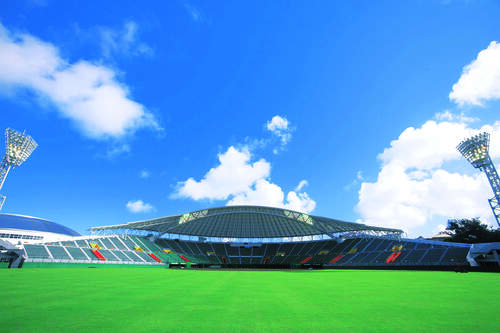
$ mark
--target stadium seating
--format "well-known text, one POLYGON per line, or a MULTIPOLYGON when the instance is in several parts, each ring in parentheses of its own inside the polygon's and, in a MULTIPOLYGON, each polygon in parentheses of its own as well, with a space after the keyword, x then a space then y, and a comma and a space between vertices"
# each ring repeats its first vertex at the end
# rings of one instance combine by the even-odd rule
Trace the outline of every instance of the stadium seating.
POLYGON ((87 247, 89 246, 87 242, 84 240, 77 240, 75 241, 78 247, 87 247))
POLYGON ((119 258, 114 255, 114 251, 104 249, 100 249, 99 251, 103 257, 104 257, 108 260, 113 261, 119 261, 119 258))
POLYGON ((45 245, 26 244, 25 248, 28 259, 33 260, 41 259, 48 260, 82 261, 121 262, 143 264, 158 264, 165 263, 174 264, 191 262, 192 263, 221 265, 225 263, 235 265, 255 265, 259 264, 284 265, 320 265, 347 266, 450 265, 467 263, 466 258, 470 247, 422 240, 367 238, 348 238, 342 241, 334 240, 323 240, 304 242, 278 243, 266 243, 244 246, 240 244, 199 242, 165 239, 156 239, 140 236, 113 236, 47 243, 45 245))
POLYGON ((109 249, 115 249, 115 246, 108 240, 110 239, 105 238, 101 238, 100 240, 101 242, 104 246, 104 248, 109 249))
POLYGON ((25 244, 24 247, 29 258, 47 259, 51 259, 50 255, 49 254, 43 245, 42 245, 25 244))
POLYGON ((88 260, 88 258, 84 253, 79 247, 67 247, 67 249, 71 256, 76 260, 88 260))
POLYGON ((394 252, 386 259, 386 263, 392 263, 400 256, 402 252, 398 251, 399 252, 394 252))
POLYGON ((301 264, 305 264, 306 263, 312 259, 312 256, 309 256, 307 257, 300 262, 301 264))
POLYGON ((419 263, 424 254, 425 254, 426 250, 411 250, 413 251, 409 251, 407 255, 403 258, 401 258, 400 263, 403 265, 415 265, 419 263))
POLYGON ((135 256, 136 255, 144 261, 147 262, 157 262, 154 259, 144 252, 135 252, 135 256))
POLYGON ((448 248, 442 260, 442 264, 462 264, 466 262, 466 258, 469 251, 469 247, 460 247, 458 248, 448 248))
POLYGON ((121 261, 133 261, 128 257, 123 252, 119 250, 115 250, 114 252, 113 250, 113 254, 121 261))
POLYGON ((435 265, 440 264, 440 260, 444 253, 446 249, 444 248, 429 248, 421 260, 420 263, 424 265, 435 265))
POLYGON ((53 258, 56 259, 67 259, 65 260, 71 259, 71 258, 66 251, 62 246, 47 246, 47 248, 50 252, 51 253, 53 258))
POLYGON ((343 258, 345 256, 342 254, 340 254, 336 256, 327 264, 333 264, 337 262, 343 258))
POLYGON ((152 242, 148 239, 144 237, 141 237, 140 240, 144 245, 147 248, 152 252, 154 252, 162 249, 157 245, 152 242))
POLYGON ((148 255, 154 259, 156 261, 160 263, 162 263, 162 262, 156 255, 152 253, 148 253, 148 255))
POLYGON ((379 254, 379 252, 369 252, 363 257, 361 257, 357 259, 357 265, 374 265, 375 263, 375 259, 379 254))
POLYGON ((98 251, 99 250, 94 248, 94 249, 91 250, 91 253, 98 258, 98 260, 102 261, 106 261, 107 259, 98 251))
POLYGON ((189 259, 182 255, 179 255, 180 258, 186 262, 191 262, 189 259))
POLYGON ((128 237, 121 237, 120 240, 127 246, 127 250, 133 250, 137 245, 128 237))

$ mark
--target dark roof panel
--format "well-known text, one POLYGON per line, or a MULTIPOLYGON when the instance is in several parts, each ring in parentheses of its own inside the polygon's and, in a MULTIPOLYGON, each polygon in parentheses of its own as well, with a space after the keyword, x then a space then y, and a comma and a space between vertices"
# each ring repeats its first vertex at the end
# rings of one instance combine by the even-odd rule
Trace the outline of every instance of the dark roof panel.
POLYGON ((332 233, 366 231, 402 233, 402 230, 368 226, 363 224, 342 221, 310 215, 285 209, 255 206, 229 206, 202 210, 184 214, 144 221, 132 222, 126 224, 91 228, 91 230, 120 229, 128 229, 152 231, 156 232, 197 236, 232 238, 266 238, 285 237, 308 236, 332 233))

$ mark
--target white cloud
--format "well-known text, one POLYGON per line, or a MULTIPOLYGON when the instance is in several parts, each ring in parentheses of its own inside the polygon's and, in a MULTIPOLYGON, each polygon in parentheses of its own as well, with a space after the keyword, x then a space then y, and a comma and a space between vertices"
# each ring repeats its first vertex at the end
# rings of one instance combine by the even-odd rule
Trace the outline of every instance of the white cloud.
POLYGON ((139 175, 139 177, 145 179, 150 177, 150 172, 147 170, 142 170, 139 175))
MULTIPOLYGON (((266 128, 274 135, 280 139, 281 145, 282 150, 286 144, 291 140, 292 136, 293 129, 290 125, 289 121, 285 118, 277 115, 275 115, 271 120, 266 122, 266 128)), ((279 149, 274 149, 273 151, 276 155, 279 151, 279 149)))
POLYGON ((485 176, 468 165, 470 172, 462 174, 452 170, 449 162, 467 163, 460 155, 456 149, 457 144, 463 139, 483 131, 491 132, 491 144, 490 155, 494 158, 500 158, 500 122, 477 129, 469 127, 466 123, 444 121, 442 122, 428 121, 421 127, 416 129, 411 127, 403 131, 397 140, 392 141, 390 147, 378 156, 383 164, 375 182, 362 182, 359 194, 359 202, 357 206, 364 223, 383 226, 402 228, 411 234, 417 230, 434 230, 438 224, 443 224, 448 218, 465 217, 480 217, 486 222, 493 223, 493 218, 487 199, 493 195, 485 176))
POLYGON ((120 155, 130 153, 131 149, 129 145, 127 144, 122 144, 111 147, 108 151, 107 150, 105 157, 109 159, 112 159, 120 155))
POLYGON ((9 87, 26 88, 31 89, 54 104, 61 115, 72 120, 88 136, 94 138, 120 138, 142 127, 160 128, 154 116, 146 110, 144 106, 134 101, 129 98, 128 87, 116 80, 116 73, 110 68, 82 60, 72 64, 61 58, 57 49, 54 45, 42 41, 31 35, 10 32, 0 24, 0 80, 0 84, 9 87))
POLYGON ((224 153, 218 155, 219 162, 218 166, 209 170, 202 180, 198 181, 191 178, 179 184, 178 195, 182 197, 188 197, 197 200, 203 199, 216 200, 225 200, 231 195, 251 190, 250 187, 254 185, 258 179, 269 177, 271 165, 263 159, 250 164, 251 156, 249 150, 245 148, 238 150, 232 146, 224 153))
POLYGON ((288 208, 294 210, 309 212, 315 208, 315 201, 310 198, 306 192, 297 193, 293 191, 288 192, 286 199, 283 190, 276 184, 269 181, 271 166, 264 158, 252 163, 249 147, 236 148, 231 145, 226 152, 218 155, 219 165, 209 170, 200 182, 192 178, 180 183, 174 196, 189 198, 196 200, 206 199, 211 200, 228 200, 227 205, 258 205, 288 208))
POLYGON ((356 174, 356 178, 351 181, 352 182, 344 186, 344 190, 348 191, 359 185, 362 180, 363 182, 364 178, 362 172, 363 171, 358 170, 356 174))
POLYGON ((203 11, 199 8, 189 3, 185 2, 184 7, 189 15, 192 19, 194 21, 198 23, 210 23, 210 21, 203 11))
POLYGON ((301 190, 304 187, 308 185, 308 181, 306 180, 301 180, 295 189, 296 192, 301 190))
POLYGON ((98 27, 98 30, 101 40, 100 44, 102 52, 105 57, 110 57, 116 54, 123 54, 131 56, 144 55, 152 56, 153 52, 153 49, 145 43, 138 40, 138 26, 136 22, 128 21, 123 26, 121 29, 117 30, 107 27, 98 27))
POLYGON ((454 114, 448 110, 443 111, 445 112, 440 112, 436 113, 434 117, 436 120, 443 121, 449 121, 466 122, 464 123, 472 122, 476 122, 480 120, 479 118, 475 117, 471 117, 465 116, 464 111, 459 114, 454 114))
POLYGON ((130 212, 135 213, 145 213, 150 212, 154 210, 154 208, 151 204, 143 202, 142 200, 137 200, 135 201, 131 201, 127 202, 126 207, 130 212))
POLYGON ((500 98, 500 44, 493 40, 488 47, 480 52, 475 60, 471 63, 463 68, 463 72, 457 83, 453 85, 452 91, 449 95, 449 99, 460 105, 468 104, 477 105, 481 105, 486 101, 500 98))

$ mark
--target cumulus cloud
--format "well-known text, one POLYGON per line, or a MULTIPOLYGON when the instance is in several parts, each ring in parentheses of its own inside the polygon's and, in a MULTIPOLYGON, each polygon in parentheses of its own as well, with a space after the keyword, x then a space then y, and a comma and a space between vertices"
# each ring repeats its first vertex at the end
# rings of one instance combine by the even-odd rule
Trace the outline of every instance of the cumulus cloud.
POLYGON ((126 207, 130 212, 135 213, 145 213, 150 212, 154 210, 154 208, 151 204, 147 203, 146 203, 142 200, 138 200, 134 201, 128 201, 126 205, 126 207))
POLYGON ((105 155, 106 158, 111 159, 112 159, 120 155, 126 154, 130 153, 131 150, 130 145, 126 144, 121 144, 113 146, 112 147, 108 149, 105 155))
POLYGON ((98 27, 98 32, 100 36, 101 40, 100 44, 103 55, 108 58, 116 54, 123 54, 131 56, 144 55, 149 56, 153 54, 153 49, 144 42, 139 41, 138 36, 138 30, 139 28, 137 23, 133 21, 129 21, 124 23, 123 27, 120 29, 113 29, 109 27, 98 27))
POLYGON ((52 103, 63 117, 71 119, 86 135, 92 138, 120 138, 140 128, 147 127, 159 130, 160 128, 154 116, 146 110, 144 106, 130 99, 128 87, 117 80, 115 72, 111 68, 81 60, 75 63, 70 63, 60 57, 58 49, 53 45, 28 34, 12 33, 0 24, 0 80, 0 84, 6 87, 25 88, 32 90, 52 103))
POLYGON ((191 178, 181 183, 178 189, 178 195, 182 197, 188 197, 197 200, 203 199, 216 200, 225 200, 231 195, 238 193, 249 191, 251 186, 255 184, 258 179, 269 177, 271 165, 263 159, 250 164, 251 156, 249 150, 244 147, 240 150, 232 146, 224 153, 218 155, 219 162, 218 166, 209 170, 202 180, 198 181, 191 178))
MULTIPOLYGON (((315 207, 315 201, 310 198, 306 192, 291 191, 287 193, 286 199, 282 188, 269 180, 271 168, 270 163, 263 159, 253 162, 248 147, 236 148, 231 145, 228 150, 218 156, 219 164, 215 167, 210 169, 200 181, 190 178, 178 184, 177 190, 174 196, 200 200, 204 199, 213 200, 229 200, 226 205, 258 205, 278 207, 285 207, 294 210, 305 212, 311 212, 315 207)), ((301 188, 306 184, 302 183, 301 188)))
POLYGON ((436 113, 434 117, 436 120, 445 121, 449 121, 466 122, 464 123, 472 122, 476 122, 480 120, 479 118, 475 117, 469 117, 464 114, 464 111, 459 114, 455 114, 449 111, 450 110, 444 110, 446 111, 436 113))
MULTIPOLYGON (((282 150, 287 143, 291 140, 292 136, 293 129, 290 125, 289 121, 284 117, 278 116, 280 115, 275 115, 271 120, 266 122, 266 127, 272 134, 280 139, 281 148, 282 150)), ((274 149, 274 153, 277 154, 280 149, 274 149)))
POLYGON ((296 192, 301 190, 304 187, 308 185, 308 181, 306 180, 301 180, 295 189, 296 192))
POLYGON ((422 227, 432 230, 450 218, 465 217, 479 217, 484 221, 493 224, 493 218, 487 199, 493 195, 485 176, 467 164, 456 149, 457 144, 463 139, 483 131, 491 132, 491 145, 490 154, 494 160, 500 158, 500 122, 474 129, 467 123, 446 121, 438 122, 429 120, 419 128, 409 127, 378 156, 382 164, 376 182, 363 182, 359 191, 359 202, 357 206, 364 223, 405 229, 411 234, 422 227), (451 166, 454 162, 466 165, 467 173, 456 172, 451 166))
POLYGON ((139 175, 139 177, 145 179, 150 177, 150 172, 147 170, 142 170, 139 175))
POLYGON ((482 105, 486 101, 500 98, 500 45, 497 41, 492 41, 487 48, 481 51, 473 62, 464 67, 463 72, 457 83, 453 85, 449 98, 456 103, 460 105, 468 104, 477 105, 482 105))

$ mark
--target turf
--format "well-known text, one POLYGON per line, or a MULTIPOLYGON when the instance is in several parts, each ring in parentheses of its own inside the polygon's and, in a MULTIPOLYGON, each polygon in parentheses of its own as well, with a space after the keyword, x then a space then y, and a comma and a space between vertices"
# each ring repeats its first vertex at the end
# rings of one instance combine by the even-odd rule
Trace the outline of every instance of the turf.
POLYGON ((110 268, 106 269, 70 268, 36 269, 23 268, 16 270, 0 269, 0 280, 3 290, 0 300, 1 332, 135 332, 402 332, 500 332, 500 323, 497 316, 500 300, 500 274, 488 273, 472 273, 401 271, 355 271, 339 270, 317 271, 207 271, 135 268, 110 268))

